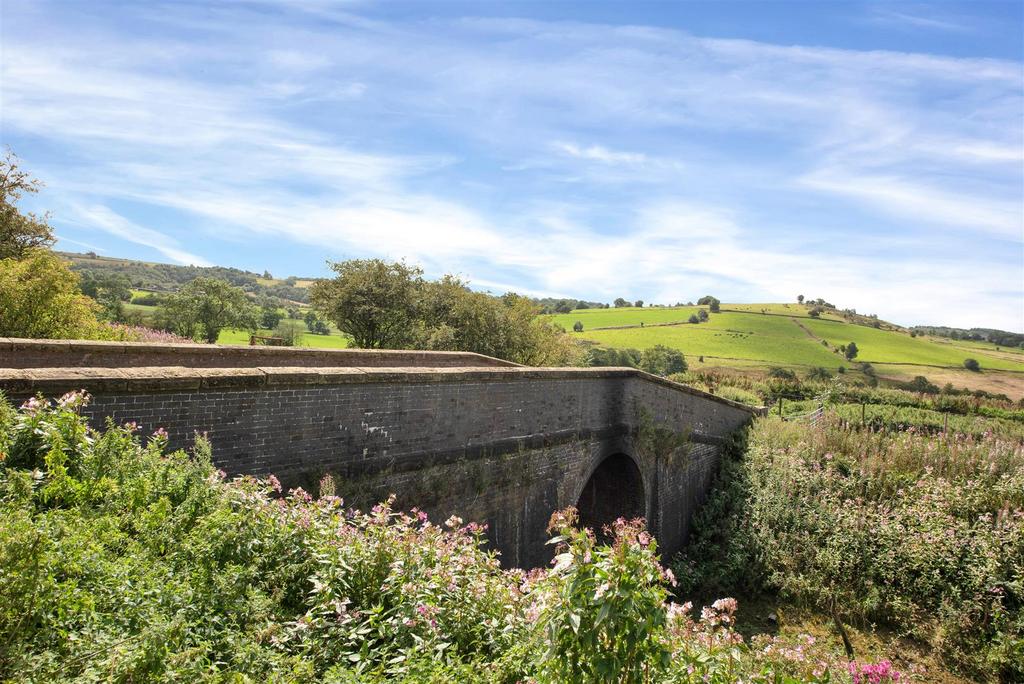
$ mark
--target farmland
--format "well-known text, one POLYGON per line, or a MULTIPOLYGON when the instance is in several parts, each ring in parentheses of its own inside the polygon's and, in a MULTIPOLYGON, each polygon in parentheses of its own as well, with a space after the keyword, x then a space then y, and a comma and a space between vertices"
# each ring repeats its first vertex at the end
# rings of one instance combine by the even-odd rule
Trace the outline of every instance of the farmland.
POLYGON ((801 373, 815 367, 856 372, 862 362, 871 363, 881 378, 904 382, 922 374, 934 382, 1007 394, 1013 397, 1024 397, 1024 350, 997 346, 992 343, 912 335, 897 326, 879 321, 879 328, 850 322, 828 309, 818 318, 810 317, 810 307, 797 304, 721 304, 721 313, 711 313, 708 321, 694 324, 684 322, 701 307, 671 307, 587 309, 549 316, 549 320, 571 331, 577 321, 583 324, 583 331, 570 333, 586 344, 602 347, 645 349, 659 344, 684 352, 692 369, 730 369, 746 372, 784 366, 801 373), (847 361, 839 347, 854 342, 859 352, 853 361, 847 361), (965 358, 977 358, 983 371, 974 374, 963 367, 965 358))

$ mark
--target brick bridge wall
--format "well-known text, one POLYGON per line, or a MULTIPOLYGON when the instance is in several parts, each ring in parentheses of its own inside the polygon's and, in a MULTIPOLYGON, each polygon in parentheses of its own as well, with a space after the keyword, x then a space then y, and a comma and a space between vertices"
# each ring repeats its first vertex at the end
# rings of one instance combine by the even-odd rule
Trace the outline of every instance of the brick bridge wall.
MULTIPOLYGON (((489 540, 502 552, 505 565, 532 566, 547 561, 545 527, 553 510, 575 504, 594 470, 609 456, 626 453, 637 464, 643 480, 642 509, 665 554, 677 550, 685 540, 691 516, 705 495, 718 463, 717 443, 750 419, 753 409, 630 369, 544 369, 494 365, 490 367, 247 367, 225 368, 142 367, 5 368, 0 355, 0 388, 16 401, 38 392, 51 396, 82 387, 94 394, 86 415, 98 426, 109 416, 120 422, 137 421, 146 432, 164 426, 174 447, 188 447, 196 432, 205 432, 213 443, 215 464, 231 474, 277 475, 283 482, 311 487, 325 473, 333 473, 340 493, 350 505, 366 506, 395 493, 398 508, 420 507, 440 521, 453 514, 489 524, 489 540), (671 453, 646 453, 641 425, 658 425, 689 434, 689 443, 671 453)), ((602 497, 626 496, 613 485, 602 497)))

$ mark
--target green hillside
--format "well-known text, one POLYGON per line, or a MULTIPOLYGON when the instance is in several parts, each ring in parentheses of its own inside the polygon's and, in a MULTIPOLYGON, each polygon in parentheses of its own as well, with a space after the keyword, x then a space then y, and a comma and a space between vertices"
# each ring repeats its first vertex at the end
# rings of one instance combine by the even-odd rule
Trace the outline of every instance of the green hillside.
POLYGON ((1024 353, 1019 349, 997 348, 994 344, 924 336, 912 337, 908 331, 883 321, 864 325, 845 320, 840 312, 828 310, 818 318, 810 317, 810 307, 797 304, 721 304, 721 313, 711 314, 708 321, 697 324, 686 323, 692 313, 703 307, 675 307, 584 309, 548 317, 571 332, 576 321, 583 323, 583 332, 573 333, 580 339, 601 347, 646 349, 658 344, 681 350, 693 364, 703 355, 705 367, 766 368, 772 366, 790 367, 798 371, 819 366, 835 371, 840 365, 854 370, 861 361, 877 365, 879 374, 902 378, 918 375, 935 376, 961 384, 978 387, 993 381, 997 374, 1003 380, 1024 385, 1024 353), (856 342, 859 352, 852 364, 845 359, 838 347, 856 342), (978 359, 983 373, 971 373, 963 368, 963 361, 969 357, 978 359))

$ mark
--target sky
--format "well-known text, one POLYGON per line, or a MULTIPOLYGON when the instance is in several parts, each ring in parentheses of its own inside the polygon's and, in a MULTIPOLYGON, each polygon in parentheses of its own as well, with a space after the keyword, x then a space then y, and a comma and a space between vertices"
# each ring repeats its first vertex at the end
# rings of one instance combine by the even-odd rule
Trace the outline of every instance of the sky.
POLYGON ((480 289, 606 301, 619 297, 672 305, 711 294, 726 302, 793 301, 799 293, 900 323, 992 327, 1024 332, 1024 3, 712 2, 332 2, 308 0, 209 3, 4 0, 0 7, 0 138, 46 186, 24 208, 51 211, 60 249, 183 264, 232 266, 281 276, 328 276, 327 260, 379 257, 417 263, 431 276, 456 273, 480 289))

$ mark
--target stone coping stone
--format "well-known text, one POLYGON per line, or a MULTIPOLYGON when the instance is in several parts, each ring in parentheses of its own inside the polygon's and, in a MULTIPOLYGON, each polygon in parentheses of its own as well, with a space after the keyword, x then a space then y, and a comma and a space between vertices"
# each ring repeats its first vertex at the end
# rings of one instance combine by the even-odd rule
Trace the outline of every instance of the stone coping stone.
POLYGON ((0 338, 0 367, 29 367, 112 366, 135 365, 140 368, 157 365, 179 366, 202 365, 213 367, 276 365, 303 366, 362 366, 389 367, 415 365, 421 367, 460 366, 489 367, 519 367, 519 364, 471 352, 458 352, 415 350, 335 349, 186 343, 166 343, 0 338), (132 363, 132 356, 147 361, 132 363))
POLYGON ((235 389, 250 389, 274 387, 388 383, 394 384, 593 379, 638 379, 755 414, 764 414, 764 407, 753 407, 727 399, 632 368, 618 367, 445 367, 435 368, 413 367, 255 367, 205 368, 157 366, 117 368, 0 368, 0 390, 11 396, 23 396, 38 393, 50 396, 81 388, 96 394, 138 393, 235 389))

